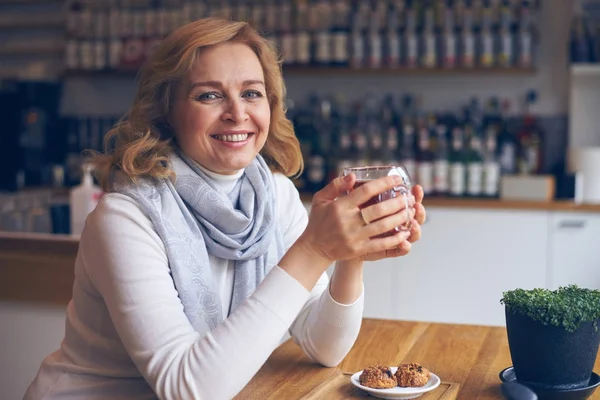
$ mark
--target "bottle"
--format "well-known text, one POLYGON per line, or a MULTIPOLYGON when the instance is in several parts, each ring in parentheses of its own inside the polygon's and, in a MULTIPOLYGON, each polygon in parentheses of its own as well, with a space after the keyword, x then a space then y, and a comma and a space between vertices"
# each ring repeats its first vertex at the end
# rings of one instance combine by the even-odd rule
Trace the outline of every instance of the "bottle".
POLYGON ((479 58, 478 65, 485 68, 493 67, 495 63, 494 57, 496 53, 495 49, 494 38, 491 25, 491 10, 487 7, 483 8, 482 21, 482 25, 479 37, 479 51, 477 51, 479 58))
POLYGON ((418 142, 417 165, 417 175, 418 183, 422 186, 425 197, 434 193, 434 171, 433 167, 434 161, 434 154, 431 148, 431 140, 429 130, 424 121, 420 120, 418 124, 419 125, 418 132, 418 142))
POLYGON ((399 13, 395 4, 391 4, 387 14, 384 38, 384 48, 383 52, 384 58, 384 65, 388 68, 398 68, 400 64, 401 50, 401 38, 399 24, 399 13))
POLYGON ((498 197, 499 192, 500 174, 500 166, 497 157, 497 128, 495 125, 491 125, 486 129, 483 156, 483 173, 484 177, 483 182, 483 192, 484 196, 493 198, 498 197))
POLYGON ((406 9, 406 24, 404 42, 403 46, 405 51, 404 64, 405 68, 417 68, 419 57, 419 46, 417 34, 417 19, 416 12, 411 3, 406 9))
POLYGON ((294 52, 295 53, 294 57, 295 65, 305 66, 310 64, 311 60, 311 38, 309 28, 309 13, 308 6, 305 1, 299 1, 295 3, 294 21, 293 28, 295 29, 294 52))
POLYGON ((447 136, 447 127, 442 121, 438 121, 434 128, 435 132, 435 151, 434 174, 434 190, 436 195, 441 196, 445 196, 448 194, 449 178, 449 156, 447 136))
POLYGON ((456 125, 452 130, 452 146, 449 158, 450 180, 449 195, 456 197, 461 197, 465 195, 466 187, 466 153, 464 150, 463 128, 458 124, 456 125))
POLYGON ((492 97, 489 102, 484 124, 485 134, 483 146, 483 152, 484 164, 483 168, 484 172, 483 192, 485 197, 498 197, 500 184, 501 170, 499 159, 499 135, 503 121, 501 117, 499 100, 495 97, 492 97))
POLYGON ((526 108, 522 124, 517 136, 520 147, 519 168, 521 174, 538 174, 542 172, 542 168, 543 134, 531 110, 531 106, 537 101, 537 91, 531 90, 526 93, 525 104, 526 102, 526 108))
POLYGON ((70 206, 70 212, 71 234, 76 235, 80 235, 83 230, 87 216, 93 211, 102 196, 103 192, 98 186, 94 185, 90 166, 84 166, 81 184, 73 188, 70 192, 69 200, 70 206))
POLYGON ((438 44, 437 42, 438 38, 435 31, 434 20, 434 9, 431 7, 427 7, 424 12, 425 16, 424 26, 421 39, 421 60, 420 65, 426 68, 435 68, 438 63, 438 44))
POLYGON ((351 25, 350 27, 350 19, 351 11, 350 4, 344 0, 337 0, 333 5, 333 18, 334 20, 332 34, 332 41, 333 65, 340 66, 348 66, 350 58, 349 46, 351 25))
POLYGON ((93 9, 93 27, 92 31, 93 51, 93 69, 99 71, 105 70, 108 64, 108 48, 107 44, 109 24, 109 12, 108 3, 95 3, 93 9))
POLYGON ((473 17, 471 8, 464 9, 463 22, 461 29, 461 42, 460 51, 461 67, 466 68, 471 68, 475 67, 475 59, 476 55, 475 42, 475 28, 473 25, 473 17))
POLYGON ((465 126, 465 134, 468 145, 467 176, 467 195, 473 197, 477 197, 481 196, 483 189, 483 161, 481 143, 481 139, 475 131, 474 127, 469 124, 465 126))
POLYGON ((107 58, 108 68, 111 70, 115 70, 119 68, 122 58, 123 42, 121 36, 121 12, 117 0, 111 0, 109 4, 108 27, 108 53, 107 58))
POLYGON ((511 175, 516 173, 517 165, 517 152, 518 148, 516 138, 508 129, 507 122, 510 105, 508 99, 501 102, 500 129, 497 142, 498 150, 498 158, 502 175, 511 175))
POLYGON ((81 31, 80 22, 82 10, 82 5, 81 1, 75 0, 68 1, 67 10, 68 8, 66 19, 66 32, 67 36, 65 44, 65 52, 66 68, 73 71, 79 69, 80 65, 79 48, 79 40, 81 36, 81 31))
POLYGON ((79 67, 83 70, 90 71, 94 69, 95 63, 94 43, 93 36, 93 15, 92 4, 90 0, 82 1, 82 9, 80 15, 80 26, 79 59, 79 67))
POLYGON ((571 21, 569 44, 569 55, 571 63, 587 63, 591 61, 591 42, 590 33, 583 14, 582 6, 580 2, 576 2, 575 5, 574 15, 571 21))
POLYGON ((534 58, 533 28, 530 16, 529 5, 527 0, 525 0, 521 8, 521 13, 520 24, 518 35, 518 66, 521 68, 532 68, 534 63, 533 57, 534 58))
MULTIPOLYGON (((143 36, 146 26, 145 9, 139 6, 133 7, 133 3, 129 3, 123 2, 124 7, 121 12, 122 25, 121 32, 125 34, 122 52, 122 67, 126 69, 137 70, 144 61, 146 48, 143 36), (126 27, 129 22, 130 25, 127 29, 126 27)), ((161 20, 159 20, 159 25, 162 25, 161 20)))
POLYGON ((368 150, 368 139, 366 133, 363 129, 364 125, 364 112, 361 108, 362 106, 360 102, 356 102, 353 107, 353 116, 351 136, 350 157, 353 166, 364 166, 368 164, 367 152, 368 150))
POLYGON ((376 10, 370 10, 369 19, 369 26, 367 30, 366 43, 368 65, 368 68, 374 69, 378 69, 381 67, 383 55, 382 56, 383 49, 383 45, 381 28, 379 25, 379 16, 376 10))
POLYGON ((411 95, 406 95, 403 100, 402 123, 401 127, 402 129, 402 144, 400 150, 400 160, 411 178, 416 182, 417 176, 417 171, 415 149, 415 126, 413 121, 414 107, 414 101, 411 95))
POLYGON ((503 0, 503 2, 500 13, 501 24, 499 34, 499 42, 497 58, 498 65, 501 67, 509 68, 514 66, 514 36, 512 30, 512 17, 507 0, 503 0))
POLYGON ((334 146, 335 156, 335 169, 330 172, 330 180, 331 180, 340 174, 344 168, 352 166, 352 152, 351 154, 352 139, 350 125, 348 117, 345 113, 341 113, 340 117, 338 120, 338 126, 336 134, 336 142, 334 146))
POLYGON ((451 69, 456 67, 457 57, 457 46, 456 27, 455 27, 453 11, 450 6, 444 6, 444 27, 442 37, 442 63, 445 68, 451 69))
POLYGON ((350 64, 351 68, 360 69, 364 67, 365 63, 366 44, 365 35, 363 31, 363 26, 364 24, 362 15, 360 13, 360 9, 355 9, 352 14, 352 21, 350 35, 350 64))
MULTIPOLYGON (((280 39, 282 61, 284 65, 294 65, 296 62, 296 56, 295 52, 296 44, 296 34, 295 25, 292 16, 292 11, 291 4, 285 2, 278 5, 278 13, 280 13, 280 18, 278 26, 278 35, 280 39)), ((239 8, 239 5, 235 6, 239 8)), ((242 19, 236 19, 239 21, 242 19)))

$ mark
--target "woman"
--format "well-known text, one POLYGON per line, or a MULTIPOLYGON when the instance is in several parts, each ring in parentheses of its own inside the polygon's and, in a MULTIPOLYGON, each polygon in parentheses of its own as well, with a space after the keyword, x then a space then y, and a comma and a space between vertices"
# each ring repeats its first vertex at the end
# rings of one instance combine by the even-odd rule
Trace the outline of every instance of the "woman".
POLYGON ((418 239, 425 212, 421 204, 422 191, 417 187, 413 231, 379 239, 369 239, 406 221, 403 201, 391 200, 359 211, 358 204, 398 183, 390 177, 367 184, 345 196, 356 177, 338 178, 314 196, 309 218, 289 177, 301 171, 302 159, 291 124, 283 114, 284 87, 276 56, 263 39, 245 23, 206 19, 184 26, 165 39, 141 72, 138 92, 126 119, 107 135, 107 142, 114 141, 112 151, 94 158, 97 175, 107 193, 86 221, 76 262, 73 298, 67 309, 66 334, 60 349, 46 358, 24 399, 226 399, 237 395, 283 339, 290 335, 311 359, 328 367, 338 364, 352 347, 360 328, 363 304, 362 261, 402 255, 410 251, 410 242, 418 239), (325 270, 335 261, 336 265, 330 283, 325 270))

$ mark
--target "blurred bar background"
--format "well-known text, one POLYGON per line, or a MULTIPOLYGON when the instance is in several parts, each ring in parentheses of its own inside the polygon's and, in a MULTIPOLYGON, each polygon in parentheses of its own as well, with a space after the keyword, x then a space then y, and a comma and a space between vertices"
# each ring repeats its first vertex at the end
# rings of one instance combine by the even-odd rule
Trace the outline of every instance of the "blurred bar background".
POLYGON ((83 150, 102 148, 102 137, 127 111, 136 90, 135 74, 159 41, 179 25, 210 15, 247 21, 268 37, 281 54, 283 74, 288 91, 287 110, 302 146, 306 169, 295 181, 308 209, 312 195, 349 164, 403 163, 425 191, 429 219, 423 227, 424 237, 405 258, 374 263, 365 268, 365 317, 490 325, 504 325, 501 291, 522 287, 556 287, 570 283, 600 289, 595 249, 600 223, 600 0, 214 0, 0 0, 0 273, 0 341, 5 347, 0 356, 0 398, 19 398, 44 357, 58 346, 64 333, 64 308, 68 300, 78 236, 71 228, 70 194, 82 185, 83 150))

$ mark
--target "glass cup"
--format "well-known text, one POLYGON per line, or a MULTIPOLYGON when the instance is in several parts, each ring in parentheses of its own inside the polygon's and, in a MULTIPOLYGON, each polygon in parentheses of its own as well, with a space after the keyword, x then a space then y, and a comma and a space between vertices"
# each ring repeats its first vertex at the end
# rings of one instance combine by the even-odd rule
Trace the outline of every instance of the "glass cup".
POLYGON ((393 235, 401 231, 410 231, 412 224, 411 212, 413 207, 409 206, 409 198, 412 186, 411 179, 407 171, 403 166, 395 165, 385 165, 381 166, 373 166, 351 167, 344 168, 341 173, 345 176, 354 173, 357 178, 353 190, 359 187, 370 181, 375 180, 387 176, 396 175, 401 177, 403 181, 401 184, 388 191, 378 194, 358 207, 362 209, 371 205, 399 196, 403 196, 405 201, 405 211, 408 221, 392 230, 376 237, 384 237, 393 235))

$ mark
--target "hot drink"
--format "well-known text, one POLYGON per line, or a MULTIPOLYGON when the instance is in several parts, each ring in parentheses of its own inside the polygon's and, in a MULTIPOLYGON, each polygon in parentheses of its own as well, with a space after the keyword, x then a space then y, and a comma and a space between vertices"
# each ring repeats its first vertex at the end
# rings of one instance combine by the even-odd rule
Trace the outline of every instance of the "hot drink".
MULTIPOLYGON (((350 173, 355 173, 357 179, 353 187, 353 190, 361 186, 370 181, 391 175, 397 175, 403 177, 404 184, 398 187, 376 195, 367 201, 359 205, 359 208, 362 209, 380 202, 400 196, 404 197, 406 203, 405 212, 409 212, 410 208, 408 205, 408 195, 410 192, 410 177, 404 168, 395 166, 374 166, 372 167, 357 167, 344 169, 343 174, 346 175, 350 173)), ((410 230, 411 226, 410 221, 390 231, 375 237, 384 237, 393 235, 400 231, 410 230)))

